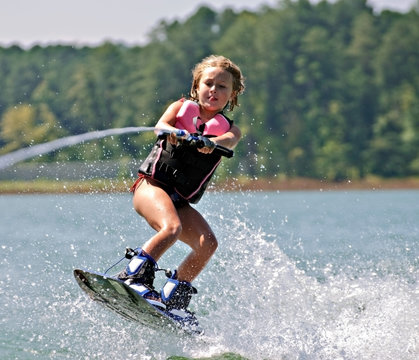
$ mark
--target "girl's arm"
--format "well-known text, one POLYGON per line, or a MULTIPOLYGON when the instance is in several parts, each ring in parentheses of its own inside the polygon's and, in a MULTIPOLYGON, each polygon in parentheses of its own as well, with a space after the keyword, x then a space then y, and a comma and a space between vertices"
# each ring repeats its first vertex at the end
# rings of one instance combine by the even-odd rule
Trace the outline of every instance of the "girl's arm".
MULTIPOLYGON (((163 114, 157 123, 155 127, 160 129, 171 130, 176 130, 176 127, 174 126, 176 122, 176 116, 180 109, 183 103, 182 101, 177 101, 169 105, 169 106, 163 114)), ((172 145, 176 145, 178 141, 175 134, 174 133, 168 136, 168 140, 172 145)), ((187 133, 186 130, 185 133, 187 133)))
POLYGON ((237 126, 233 125, 229 131, 222 135, 216 137, 212 137, 211 139, 215 144, 232 149, 237 145, 241 137, 241 132, 239 128, 237 126))
POLYGON ((182 101, 176 101, 170 105, 162 115, 156 125, 156 128, 170 130, 176 130, 175 126, 174 126, 176 122, 176 116, 180 109, 183 103, 182 101))
MULTIPOLYGON (((170 130, 176 130, 175 126, 176 120, 176 116, 180 109, 183 104, 183 101, 176 101, 169 106, 163 114, 157 123, 155 128, 170 130)), ((239 141, 241 137, 241 131, 237 126, 233 125, 229 131, 222 135, 216 137, 212 137, 211 140, 216 144, 232 149, 236 146, 239 141)), ((169 136, 169 142, 175 145, 178 140, 174 134, 169 136)), ((198 151, 204 152, 208 152, 208 150, 201 149, 198 151)))

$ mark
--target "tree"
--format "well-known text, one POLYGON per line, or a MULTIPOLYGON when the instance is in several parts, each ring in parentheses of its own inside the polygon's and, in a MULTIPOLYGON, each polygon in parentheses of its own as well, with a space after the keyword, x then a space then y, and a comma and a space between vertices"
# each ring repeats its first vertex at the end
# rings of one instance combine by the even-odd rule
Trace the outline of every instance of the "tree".
POLYGON ((381 92, 379 98, 380 114, 377 122, 374 126, 375 130, 371 145, 369 163, 370 161, 372 171, 385 176, 404 176, 417 173, 417 146, 419 142, 419 126, 417 101, 419 97, 419 75, 417 70, 419 66, 419 50, 417 46, 419 42, 419 14, 411 12, 404 18, 397 18, 393 25, 384 36, 382 44, 378 50, 378 55, 376 63, 377 71, 377 82, 380 87, 387 90, 381 92), (382 164, 384 154, 387 158, 383 168, 376 165, 382 164))
POLYGON ((33 106, 25 104, 8 109, 3 115, 1 123, 1 137, 8 144, 0 152, 5 153, 16 150, 23 147, 52 140, 62 135, 62 132, 57 125, 56 119, 54 115, 46 105, 42 104, 38 106, 33 106))
MULTIPOLYGON (((241 127, 244 137, 235 150, 235 156, 223 170, 225 174, 235 175, 243 173, 253 176, 304 176, 335 180, 362 178, 370 174, 385 176, 419 175, 419 49, 419 14, 413 10, 405 14, 387 11, 375 15, 366 0, 319 1, 315 4, 308 0, 280 0, 275 7, 263 7, 255 12, 226 9, 218 13, 205 5, 183 21, 161 22, 150 35, 150 42, 144 46, 129 47, 107 43, 94 47, 38 46, 25 50, 15 46, 0 49, 0 109, 1 129, 0 144, 2 152, 61 135, 71 135, 104 128, 131 126, 153 126, 169 103, 188 94, 191 82, 191 68, 205 56, 214 53, 228 56, 240 66, 246 79, 246 90, 239 100, 241 106, 227 115, 241 127), (29 130, 24 137, 20 136, 22 129, 29 130)), ((83 147, 81 151, 67 149, 51 155, 50 159, 95 159, 144 156, 155 134, 148 134, 110 138, 83 147)))

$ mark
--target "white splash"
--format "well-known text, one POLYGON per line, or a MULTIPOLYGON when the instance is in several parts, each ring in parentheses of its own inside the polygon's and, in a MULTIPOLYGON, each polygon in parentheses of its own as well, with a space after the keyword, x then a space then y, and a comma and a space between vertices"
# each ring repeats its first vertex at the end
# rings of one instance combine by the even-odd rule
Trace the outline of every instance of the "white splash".
POLYGON ((157 130, 153 127, 127 127, 123 128, 117 128, 98 131, 94 131, 77 135, 70 136, 58 139, 48 142, 20 149, 9 153, 0 157, 0 170, 13 165, 19 162, 63 148, 81 143, 114 135, 119 135, 129 133, 144 132, 157 130))

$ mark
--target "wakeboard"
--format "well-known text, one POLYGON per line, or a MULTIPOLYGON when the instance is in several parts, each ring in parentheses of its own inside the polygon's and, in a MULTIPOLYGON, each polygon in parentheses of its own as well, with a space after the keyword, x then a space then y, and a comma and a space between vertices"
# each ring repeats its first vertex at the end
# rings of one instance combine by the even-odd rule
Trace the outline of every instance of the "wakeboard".
POLYGON ((150 302, 144 298, 132 288, 119 279, 108 275, 79 269, 75 269, 74 274, 76 281, 83 291, 88 294, 91 299, 98 302, 127 319, 138 322, 144 325, 158 329, 165 328, 176 331, 181 331, 190 334, 202 334, 203 330, 194 314, 190 312, 175 309, 168 311, 162 305, 152 301, 150 302))

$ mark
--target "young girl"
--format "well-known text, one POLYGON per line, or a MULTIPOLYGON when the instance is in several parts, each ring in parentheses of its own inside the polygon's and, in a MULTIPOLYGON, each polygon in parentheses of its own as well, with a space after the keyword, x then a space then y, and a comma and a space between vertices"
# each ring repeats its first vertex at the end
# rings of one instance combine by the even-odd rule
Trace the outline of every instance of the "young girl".
POLYGON ((118 276, 148 300, 165 308, 187 310, 192 294, 198 292, 190 284, 204 268, 217 248, 217 240, 212 230, 201 214, 189 204, 198 202, 221 159, 213 150, 217 144, 232 149, 237 145, 241 135, 239 128, 223 114, 223 109, 233 110, 238 104, 238 95, 244 91, 243 77, 238 66, 225 57, 212 55, 202 60, 192 71, 193 77, 189 100, 181 99, 171 104, 156 124, 156 128, 172 131, 183 129, 186 138, 189 134, 199 135, 204 144, 202 148, 187 146, 173 133, 162 139, 157 140, 152 150, 140 168, 139 177, 132 187, 134 209, 142 216, 157 233, 144 244, 140 252, 135 254, 126 268, 118 276), (163 287, 160 294, 154 290, 153 283, 158 260, 178 239, 190 246, 191 251, 163 287))

